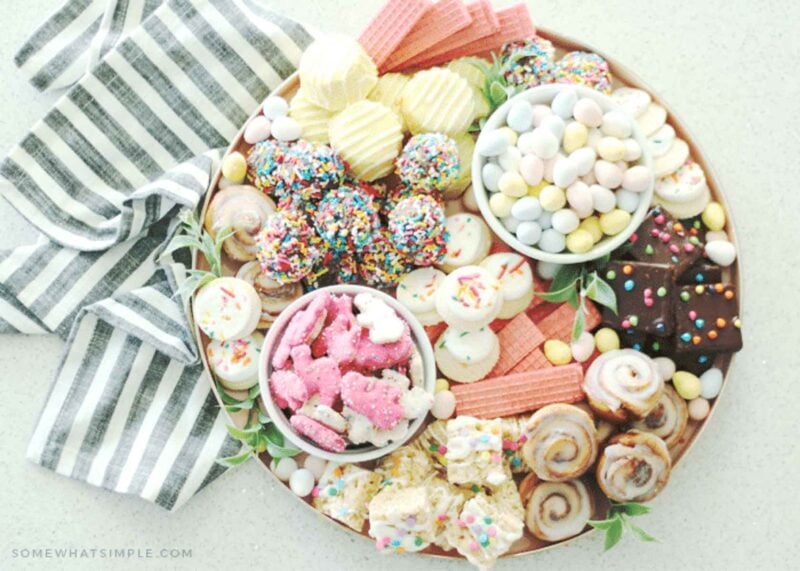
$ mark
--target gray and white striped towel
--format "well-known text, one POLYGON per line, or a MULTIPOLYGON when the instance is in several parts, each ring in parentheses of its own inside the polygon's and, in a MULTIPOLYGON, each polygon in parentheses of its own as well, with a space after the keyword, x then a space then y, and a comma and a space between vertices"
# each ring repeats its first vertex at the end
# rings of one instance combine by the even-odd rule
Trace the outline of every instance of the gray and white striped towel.
POLYGON ((0 164, 0 193, 46 237, 36 244, 0 253, 0 333, 57 334, 67 339, 66 350, 29 446, 28 458, 52 470, 117 492, 135 494, 169 509, 176 508, 225 471, 214 459, 235 453, 241 445, 226 435, 225 421, 204 374, 182 305, 172 297, 183 268, 178 262, 160 266, 158 256, 175 229, 178 212, 198 205, 211 179, 219 153, 265 96, 293 71, 311 36, 302 26, 245 0, 69 0, 37 30, 16 56, 16 63, 38 89, 70 88, 0 164))

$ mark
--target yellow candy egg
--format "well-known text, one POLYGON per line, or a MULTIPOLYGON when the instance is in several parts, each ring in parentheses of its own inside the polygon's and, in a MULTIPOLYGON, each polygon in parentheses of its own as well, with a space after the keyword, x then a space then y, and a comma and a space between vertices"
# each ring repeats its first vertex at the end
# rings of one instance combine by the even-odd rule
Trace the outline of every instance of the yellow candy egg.
POLYGON ((517 144, 518 134, 514 130, 507 126, 504 126, 497 130, 500 132, 508 139, 509 145, 513 146, 517 144))
POLYGON ((538 185, 534 186, 530 186, 528 189, 528 195, 538 198, 541 192, 545 187, 549 185, 548 181, 542 180, 538 185))
POLYGON ((526 195, 528 191, 528 186, 520 174, 514 171, 506 171, 500 178, 498 182, 498 187, 501 193, 511 197, 518 198, 526 195))
POLYGON ((595 334, 595 344, 597 349, 601 354, 609 351, 620 349, 620 340, 616 331, 606 327, 598 330, 595 334))
POLYGON ((619 234, 621 232, 627 227, 631 220, 631 214, 626 211, 619 209, 615 209, 611 211, 603 214, 602 213, 599 220, 600 226, 604 234, 611 236, 619 234))
POLYGON ((545 211, 554 212, 562 208, 566 205, 566 196, 564 191, 558 187, 553 185, 549 185, 540 190, 539 199, 541 206, 545 211))
POLYGON ((555 366, 569 364, 572 360, 572 355, 570 347, 568 344, 562 341, 554 339, 550 339, 545 342, 544 347, 544 353, 547 359, 555 366))
POLYGON ((687 400, 695 399, 700 396, 702 390, 700 379, 695 375, 686 371, 677 371, 672 378, 673 385, 675 389, 681 397, 687 400))
POLYGON ((493 193, 489 199, 489 203, 490 209, 495 216, 502 218, 509 216, 513 205, 517 200, 501 192, 493 193))
POLYGON ((624 159, 625 153, 625 144, 619 139, 615 137, 604 137, 599 140, 596 150, 599 156, 603 159, 610 162, 616 162, 624 159))
POLYGON ((726 215, 724 209, 720 203, 713 201, 707 205, 702 214, 702 220, 708 229, 712 231, 720 231, 724 229, 726 222, 726 215))
POLYGON ((568 250, 574 253, 584 253, 590 251, 594 244, 593 235, 587 230, 579 228, 566 235, 566 246, 568 250))
POLYGON ((244 181, 247 169, 247 163, 245 158, 240 152, 234 152, 224 157, 222 164, 222 173, 225 178, 234 183, 238 184, 244 181))
POLYGON ((593 215, 585 219, 580 223, 579 228, 588 231, 592 237, 594 243, 599 242, 603 237, 603 232, 601 228, 599 218, 593 215))
POLYGON ((582 147, 586 144, 588 137, 588 130, 586 126, 576 121, 568 124, 565 129, 563 139, 563 145, 564 149, 568 154, 582 147))
POLYGON ((436 381, 435 388, 435 393, 441 392, 442 391, 449 390, 449 383, 447 379, 442 378, 438 378, 436 381))

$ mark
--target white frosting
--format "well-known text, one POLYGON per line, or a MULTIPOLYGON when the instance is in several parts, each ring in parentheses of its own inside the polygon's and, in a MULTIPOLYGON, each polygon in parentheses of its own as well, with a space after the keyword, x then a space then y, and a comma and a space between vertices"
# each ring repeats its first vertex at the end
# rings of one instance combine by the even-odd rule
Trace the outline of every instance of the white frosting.
POLYGON ((441 265, 455 267, 459 267, 480 262, 480 258, 484 255, 488 248, 489 232, 485 222, 478 216, 467 213, 460 213, 447 217, 445 225, 449 235, 447 242, 446 255, 441 265))
POLYGON ((537 485, 528 501, 526 521, 528 527, 534 535, 547 541, 557 541, 577 535, 583 530, 591 516, 592 502, 587 489, 580 479, 566 482, 543 482, 537 485))
POLYGON ((226 341, 245 337, 254 332, 261 316, 261 301, 254 287, 245 281, 231 277, 222 277, 214 280, 199 290, 193 302, 193 311, 195 320, 200 329, 213 340, 226 341))
POLYGON ((432 394, 419 387, 415 387, 403 393, 400 399, 400 404, 403 408, 405 418, 412 419, 425 415, 432 407, 434 398, 432 394))
POLYGON ((315 394, 305 402, 298 412, 315 420, 337 432, 342 433, 346 431, 347 427, 347 421, 343 416, 329 406, 319 404, 319 395, 315 394))
POLYGON ((482 569, 487 569, 494 565, 497 558, 505 553, 510 549, 512 544, 522 536, 524 526, 521 519, 503 513, 493 505, 487 497, 481 494, 467 501, 459 517, 459 521, 466 523, 462 540, 458 545, 458 551, 472 563, 482 569))
POLYGON ((357 321, 359 325, 369 330, 369 336, 371 341, 377 344, 386 344, 398 341, 403 335, 405 331, 405 324, 393 309, 381 299, 366 293, 361 293, 355 296, 353 303, 358 309, 357 321))
POLYGON ((398 285, 396 294, 398 301, 415 314, 423 314, 435 311, 436 307, 435 296, 437 290, 446 277, 442 271, 432 267, 417 268, 404 276, 398 285))
POLYGON ((662 199, 671 202, 683 203, 693 201, 703 194, 703 192, 706 187, 706 179, 704 171, 700 165, 692 161, 687 161, 685 164, 672 174, 659 180, 656 185, 655 190, 656 194, 662 199))
POLYGON ((399 552, 415 552, 423 549, 429 545, 433 528, 433 514, 426 489, 422 487, 397 488, 395 485, 384 489, 371 500, 369 508, 369 535, 376 539, 376 545, 380 551, 399 552))
POLYGON ((597 436, 594 423, 587 413, 576 407, 569 405, 552 405, 539 410, 532 416, 526 431, 528 438, 523 447, 523 456, 526 462, 542 480, 553 481, 560 481, 577 478, 587 471, 596 458, 597 452, 597 436))
POLYGON ((481 362, 490 356, 499 342, 497 336, 490 327, 485 327, 473 332, 456 330, 450 326, 439 339, 436 344, 445 348, 457 362, 468 365, 481 362))
POLYGON ((498 485, 507 480, 509 475, 504 468, 502 456, 502 424, 500 420, 482 420, 466 416, 461 416, 447 422, 447 450, 446 455, 448 480, 453 483, 460 484, 472 483, 498 485))
POLYGON ((437 291, 436 300, 437 309, 447 323, 458 327, 463 330, 477 330, 491 322, 501 310, 503 301, 500 283, 489 271, 479 266, 466 266, 456 270, 448 275, 437 291))
MULTIPOLYGON (((655 453, 650 446, 643 444, 637 444, 630 446, 618 443, 607 446, 604 452, 605 460, 601 471, 598 476, 619 501, 630 501, 645 497, 651 497, 657 490, 670 467, 665 458, 670 458, 666 446, 662 443, 664 449, 662 454, 655 453), (632 460, 648 464, 651 470, 648 479, 630 478, 632 460)), ((637 473, 643 473, 640 469, 637 473)))
POLYGON ((603 403, 615 412, 623 406, 638 411, 646 409, 645 414, 653 405, 648 406, 653 397, 663 390, 663 381, 653 360, 645 354, 632 349, 620 349, 606 352, 596 359, 589 368, 584 379, 583 388, 590 398, 603 403))
POLYGON ((526 259, 515 253, 499 253, 488 256, 479 265, 488 270, 500 283, 504 300, 509 301, 520 299, 529 293, 533 287, 533 277, 530 265, 526 259))
POLYGON ((254 333, 253 335, 230 341, 222 341, 212 340, 206 348, 206 352, 210 368, 224 386, 230 390, 247 390, 258 383, 258 371, 259 357, 264 337, 259 333, 254 333))

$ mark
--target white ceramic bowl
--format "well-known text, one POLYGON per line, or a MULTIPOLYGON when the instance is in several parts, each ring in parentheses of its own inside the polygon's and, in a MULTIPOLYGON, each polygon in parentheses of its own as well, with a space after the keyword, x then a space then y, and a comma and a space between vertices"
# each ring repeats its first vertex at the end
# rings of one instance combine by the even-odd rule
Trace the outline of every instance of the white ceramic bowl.
POLYGON ((419 430, 425 420, 426 415, 413 419, 406 434, 403 438, 382 447, 365 444, 341 453, 335 453, 320 448, 309 440, 295 432, 283 410, 274 402, 268 382, 272 372, 272 354, 280 337, 291 318, 310 303, 313 298, 321 293, 356 295, 360 293, 368 293, 381 299, 393 308, 401 318, 409 324, 412 338, 422 358, 424 375, 423 388, 431 394, 435 393, 436 367, 432 346, 423 327, 412 313, 394 298, 373 288, 355 285, 337 285, 323 288, 305 294, 282 311, 266 335, 260 357, 259 374, 259 382, 262 396, 271 420, 290 443, 305 452, 314 456, 340 463, 363 462, 376 459, 388 454, 401 446, 419 430))
MULTIPOLYGON (((559 264, 575 264, 597 259, 611 252, 623 244, 641 224, 650 208, 654 188, 642 193, 638 208, 632 215, 630 224, 619 234, 609 237, 605 237, 587 252, 578 254, 567 251, 556 253, 546 252, 535 247, 526 245, 519 241, 513 233, 509 232, 492 212, 489 206, 489 193, 483 185, 482 169, 488 160, 476 152, 473 157, 472 168, 472 185, 476 201, 483 216, 494 232, 507 244, 515 250, 534 259, 559 264)), ((597 101, 604 112, 620 108, 610 98, 595 90, 584 86, 563 84, 549 84, 527 90, 512 97, 492 114, 487 121, 478 140, 486 133, 506 125, 507 114, 515 101, 525 100, 533 104, 549 104, 557 93, 565 89, 576 89, 580 99, 586 97, 597 101)), ((635 163, 652 169, 652 159, 647 139, 633 120, 633 137, 642 149, 642 157, 635 163)))

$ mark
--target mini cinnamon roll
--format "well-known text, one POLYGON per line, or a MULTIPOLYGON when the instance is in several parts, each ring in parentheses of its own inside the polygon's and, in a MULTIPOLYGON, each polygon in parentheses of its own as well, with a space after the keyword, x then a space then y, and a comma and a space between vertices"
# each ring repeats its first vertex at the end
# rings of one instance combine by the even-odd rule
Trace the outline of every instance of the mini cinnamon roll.
POLYGON ((667 484, 671 469, 671 460, 668 448, 662 439, 653 434, 634 430, 615 436, 605 448, 598 462, 596 474, 598 484, 607 497, 616 502, 643 502, 654 498, 667 484))
POLYGON ((241 266, 236 277, 253 285, 261 301, 261 315, 257 329, 266 329, 270 327, 280 313, 294 301, 303 295, 303 288, 299 282, 286 284, 280 284, 267 276, 262 270, 257 261, 251 261, 241 266))
POLYGON ((662 378, 653 359, 645 354, 632 349, 618 349, 601 354, 590 366, 585 375, 583 385, 589 404, 596 414, 611 422, 622 423, 628 420, 644 418, 658 404, 664 385, 662 378))
POLYGON ((235 233, 223 243, 223 250, 233 259, 239 261, 248 261, 256 259, 256 242, 255 237, 261 229, 268 218, 275 213, 276 206, 273 200, 252 186, 241 185, 230 187, 217 191, 209 204, 204 222, 204 226, 213 239, 217 233, 226 228, 231 228, 235 233))
POLYGON ((539 539, 552 542, 562 540, 579 534, 586 526, 592 514, 592 499, 586 486, 579 479, 561 482, 541 482, 533 490, 527 504, 525 521, 530 532, 539 539))
POLYGON ((688 416, 688 407, 685 400, 669 385, 665 385, 665 389, 657 405, 644 419, 633 422, 630 427, 637 430, 654 434, 664 440, 667 446, 671 447, 678 443, 683 435, 687 426, 688 416))
POLYGON ((597 438, 598 446, 600 446, 610 438, 614 434, 617 429, 617 425, 609 422, 596 414, 586 402, 581 402, 574 405, 583 410, 593 418, 597 434, 597 438))
POLYGON ((593 419, 586 412, 575 406, 567 404, 553 404, 544 407, 533 414, 526 427, 527 440, 522 449, 522 457, 539 478, 546 481, 564 481, 574 479, 585 473, 594 461, 597 454, 597 435, 593 419))

